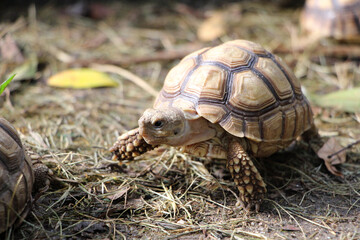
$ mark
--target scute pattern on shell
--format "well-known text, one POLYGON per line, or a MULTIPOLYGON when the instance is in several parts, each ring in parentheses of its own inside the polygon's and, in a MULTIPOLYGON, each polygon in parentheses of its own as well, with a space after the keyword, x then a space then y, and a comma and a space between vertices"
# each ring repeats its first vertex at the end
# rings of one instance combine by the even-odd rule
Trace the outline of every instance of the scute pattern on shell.
POLYGON ((312 114, 308 101, 302 93, 300 83, 285 63, 278 57, 265 50, 261 45, 245 40, 234 40, 212 48, 203 49, 184 58, 167 76, 163 88, 154 104, 154 108, 161 108, 169 106, 177 107, 183 110, 189 119, 202 117, 213 123, 218 123, 228 132, 237 137, 245 137, 251 141, 254 155, 259 156, 270 155, 288 144, 304 131, 310 128, 312 121, 312 114))
POLYGON ((326 36, 333 37, 337 39, 358 39, 360 36, 360 0, 306 0, 305 8, 301 16, 300 21, 302 28, 306 31, 311 32, 320 36, 326 36))
POLYGON ((4 119, 0 117, 0 233, 6 231, 7 228, 14 224, 15 220, 21 222, 23 217, 25 217, 30 208, 31 200, 31 195, 34 179, 31 162, 31 160, 25 152, 18 135, 15 129, 4 119))

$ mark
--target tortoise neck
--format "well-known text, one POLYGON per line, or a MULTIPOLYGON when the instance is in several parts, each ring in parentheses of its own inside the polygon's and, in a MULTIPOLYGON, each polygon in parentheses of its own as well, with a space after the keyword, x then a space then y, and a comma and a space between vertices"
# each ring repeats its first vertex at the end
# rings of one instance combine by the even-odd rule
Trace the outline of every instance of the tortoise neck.
POLYGON ((205 141, 217 136, 218 132, 214 125, 207 121, 207 120, 203 118, 199 118, 197 119, 193 119, 189 120, 189 119, 186 120, 185 129, 182 138, 179 142, 178 146, 185 145, 190 145, 196 143, 205 141))

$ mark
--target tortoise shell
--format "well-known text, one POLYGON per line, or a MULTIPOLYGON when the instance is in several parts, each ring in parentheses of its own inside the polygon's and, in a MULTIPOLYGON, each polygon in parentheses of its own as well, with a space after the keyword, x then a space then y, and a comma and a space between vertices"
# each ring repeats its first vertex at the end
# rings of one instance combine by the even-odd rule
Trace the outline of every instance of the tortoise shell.
POLYGON ((305 8, 301 16, 300 21, 302 28, 306 31, 314 34, 318 36, 323 36, 332 37, 336 39, 343 39, 345 40, 358 39, 360 35, 360 0, 306 0, 305 8))
POLYGON ((3 118, 0 118, 0 233, 4 232, 7 228, 11 226, 16 222, 20 223, 29 211, 31 202, 31 195, 34 179, 32 168, 31 160, 25 152, 17 132, 13 126, 3 118))
POLYGON ((270 53, 258 44, 244 40, 234 40, 212 48, 205 48, 188 55, 168 73, 163 87, 154 104, 154 108, 162 108, 170 106, 182 109, 188 119, 195 119, 202 117, 214 124, 218 124, 229 133, 238 137, 244 137, 249 140, 253 156, 268 156, 282 148, 289 145, 292 141, 306 130, 310 128, 313 121, 312 114, 308 101, 302 93, 300 82, 285 63, 278 57, 270 53))

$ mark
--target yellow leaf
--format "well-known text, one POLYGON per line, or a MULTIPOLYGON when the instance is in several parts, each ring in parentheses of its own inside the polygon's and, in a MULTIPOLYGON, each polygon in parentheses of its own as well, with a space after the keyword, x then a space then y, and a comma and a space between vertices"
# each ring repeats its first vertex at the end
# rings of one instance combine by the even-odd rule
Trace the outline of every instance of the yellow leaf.
POLYGON ((80 69, 72 69, 60 72, 52 76, 48 79, 47 84, 50 86, 64 88, 70 88, 83 89, 87 88, 106 87, 115 87, 119 84, 115 81, 106 74, 92 69, 82 68, 80 69))

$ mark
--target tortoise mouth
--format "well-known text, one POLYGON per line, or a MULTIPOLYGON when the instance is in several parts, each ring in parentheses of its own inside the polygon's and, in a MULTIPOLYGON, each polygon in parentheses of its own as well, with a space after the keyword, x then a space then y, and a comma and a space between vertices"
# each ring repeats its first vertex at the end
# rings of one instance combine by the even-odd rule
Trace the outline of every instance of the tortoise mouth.
POLYGON ((144 138, 145 142, 151 145, 159 145, 167 141, 166 140, 167 135, 162 131, 161 130, 155 131, 151 129, 147 129, 146 127, 142 126, 140 126, 139 131, 140 135, 144 138))
POLYGON ((140 126, 139 128, 139 132, 145 141, 147 143, 154 146, 155 145, 159 145, 164 144, 174 146, 182 145, 183 139, 184 138, 180 130, 176 129, 175 130, 171 129, 167 130, 161 130, 149 128, 145 126, 140 126))
POLYGON ((163 139, 155 137, 156 138, 148 138, 144 137, 145 142, 150 145, 154 146, 163 144, 165 141, 163 139))

